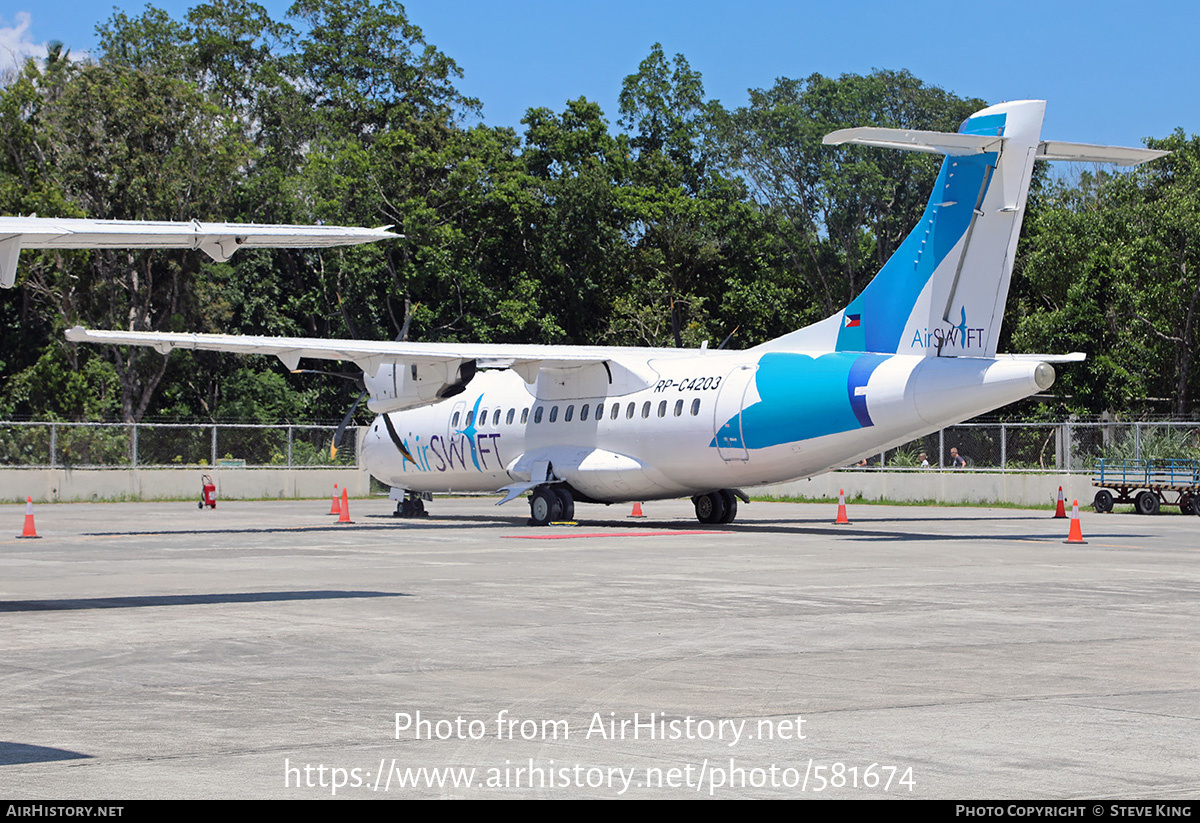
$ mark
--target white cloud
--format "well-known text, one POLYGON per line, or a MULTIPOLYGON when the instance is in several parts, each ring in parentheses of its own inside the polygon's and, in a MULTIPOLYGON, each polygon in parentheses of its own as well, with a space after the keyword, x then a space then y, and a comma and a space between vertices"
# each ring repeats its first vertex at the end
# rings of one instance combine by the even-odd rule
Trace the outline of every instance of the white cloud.
POLYGON ((19 69, 29 57, 43 57, 46 52, 46 44, 33 41, 29 33, 31 22, 31 16, 27 11, 16 12, 13 25, 7 25, 4 19, 0 17, 0 78, 12 71, 19 69))

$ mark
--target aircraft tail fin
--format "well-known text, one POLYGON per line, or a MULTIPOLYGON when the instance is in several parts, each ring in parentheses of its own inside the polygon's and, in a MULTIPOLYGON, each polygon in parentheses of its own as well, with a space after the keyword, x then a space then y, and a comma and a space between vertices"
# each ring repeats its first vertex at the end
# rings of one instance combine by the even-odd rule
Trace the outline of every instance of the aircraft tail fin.
POLYGON ((1040 141, 1045 102, 1034 100, 1002 103, 979 111, 965 121, 957 134, 876 128, 846 129, 828 134, 823 142, 831 145, 856 144, 941 154, 946 156, 921 219, 873 279, 843 311, 823 321, 763 345, 764 349, 823 350, 933 356, 995 356, 1016 248, 1035 159, 1053 159, 1133 165, 1165 154, 1150 150, 1040 141))

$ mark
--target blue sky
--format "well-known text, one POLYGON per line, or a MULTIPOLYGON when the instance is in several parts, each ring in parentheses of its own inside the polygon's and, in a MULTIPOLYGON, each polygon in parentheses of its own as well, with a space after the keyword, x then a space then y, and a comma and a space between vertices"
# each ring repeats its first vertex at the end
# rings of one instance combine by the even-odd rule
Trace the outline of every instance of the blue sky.
MULTIPOLYGON (((560 112, 566 100, 582 96, 597 101, 613 123, 621 80, 636 69, 656 41, 671 55, 681 52, 703 76, 708 95, 733 108, 748 101, 746 89, 770 87, 776 78, 868 72, 874 68, 907 69, 922 80, 961 95, 996 101, 1034 97, 1048 100, 1044 137, 1071 141, 1139 145, 1144 136, 1164 136, 1180 126, 1189 134, 1200 132, 1200 97, 1196 94, 1200 7, 1183 2, 1008 0, 1004 2, 791 2, 744 0, 739 3, 667 0, 607 0, 603 2, 413 0, 405 4, 410 20, 423 29, 426 40, 456 60, 465 73, 460 90, 483 101, 485 123, 517 127, 527 107, 546 106, 560 112)), ((4 0, 0 7, 0 67, 14 54, 43 53, 46 40, 61 39, 77 54, 95 47, 94 25, 111 15, 111 6, 73 0, 4 0)), ((283 18, 291 1, 259 0, 276 18, 283 18)), ((179 18, 192 3, 169 1, 155 3, 179 18)), ((119 4, 127 13, 138 14, 143 4, 119 4)))

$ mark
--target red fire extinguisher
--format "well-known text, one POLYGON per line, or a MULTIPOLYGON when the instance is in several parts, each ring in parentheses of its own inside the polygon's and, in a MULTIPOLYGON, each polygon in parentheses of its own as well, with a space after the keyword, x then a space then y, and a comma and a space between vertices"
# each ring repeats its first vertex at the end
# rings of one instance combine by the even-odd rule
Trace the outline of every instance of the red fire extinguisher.
POLYGON ((206 474, 202 476, 202 496, 197 508, 202 509, 206 506, 215 510, 216 504, 216 487, 212 480, 211 476, 206 474))

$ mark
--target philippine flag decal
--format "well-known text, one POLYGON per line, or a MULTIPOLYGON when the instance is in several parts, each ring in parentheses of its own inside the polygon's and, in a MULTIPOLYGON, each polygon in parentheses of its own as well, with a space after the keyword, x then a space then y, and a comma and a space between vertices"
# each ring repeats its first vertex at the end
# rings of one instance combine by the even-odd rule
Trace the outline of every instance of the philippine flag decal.
POLYGON ((859 327, 861 324, 861 314, 849 314, 844 316, 844 327, 848 328, 859 327))

